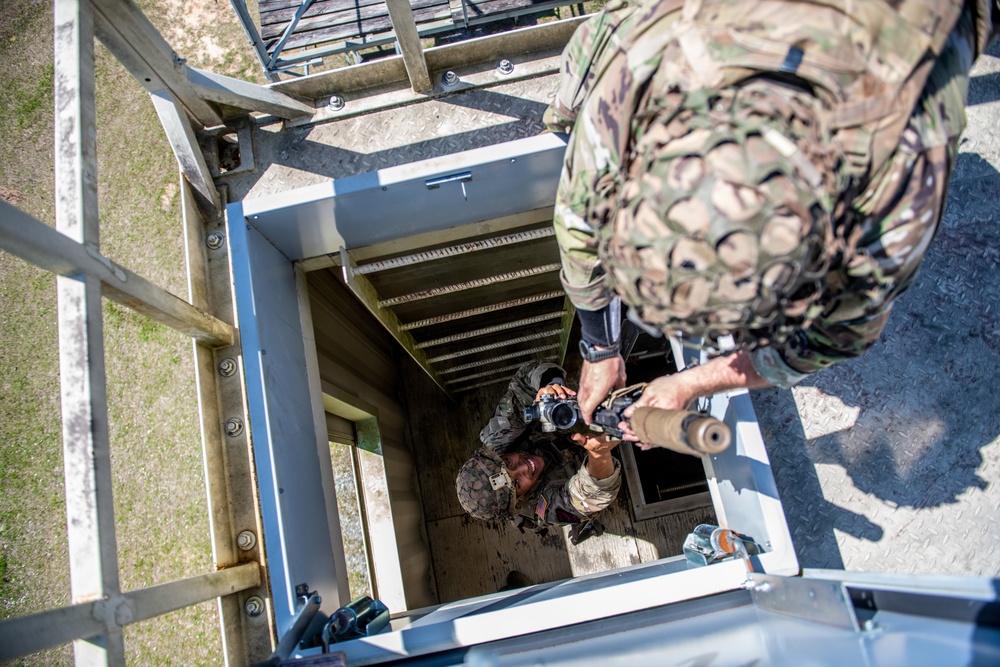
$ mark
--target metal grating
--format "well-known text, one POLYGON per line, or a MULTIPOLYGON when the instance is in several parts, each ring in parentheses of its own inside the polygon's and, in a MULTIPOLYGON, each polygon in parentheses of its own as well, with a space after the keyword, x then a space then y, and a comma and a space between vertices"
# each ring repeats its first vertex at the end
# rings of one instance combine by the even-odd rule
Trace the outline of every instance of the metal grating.
POLYGON ((558 252, 551 224, 503 235, 472 239, 444 247, 423 249, 404 256, 372 259, 357 265, 348 250, 340 250, 345 283, 445 393, 457 393, 508 379, 511 371, 524 361, 534 358, 563 359, 574 312, 562 290, 558 275, 558 252))

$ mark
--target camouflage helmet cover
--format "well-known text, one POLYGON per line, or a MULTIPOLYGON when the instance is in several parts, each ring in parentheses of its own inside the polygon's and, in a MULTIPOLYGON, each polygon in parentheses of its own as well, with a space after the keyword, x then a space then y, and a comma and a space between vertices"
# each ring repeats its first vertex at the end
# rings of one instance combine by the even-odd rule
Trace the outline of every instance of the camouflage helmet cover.
POLYGON ((817 121, 817 99, 804 90, 772 80, 759 80, 717 91, 672 89, 649 103, 633 122, 633 143, 629 160, 624 165, 616 200, 609 202, 608 223, 601 228, 598 248, 610 284, 644 321, 665 331, 716 341, 720 335, 732 334, 740 347, 752 347, 785 338, 795 329, 804 326, 821 311, 818 301, 833 248, 831 217, 836 161, 832 144, 817 121))
POLYGON ((456 490, 459 501, 465 511, 475 518, 487 521, 513 518, 513 512, 516 502, 516 497, 513 483, 499 453, 490 447, 484 447, 477 450, 473 455, 461 468, 456 478, 456 490))

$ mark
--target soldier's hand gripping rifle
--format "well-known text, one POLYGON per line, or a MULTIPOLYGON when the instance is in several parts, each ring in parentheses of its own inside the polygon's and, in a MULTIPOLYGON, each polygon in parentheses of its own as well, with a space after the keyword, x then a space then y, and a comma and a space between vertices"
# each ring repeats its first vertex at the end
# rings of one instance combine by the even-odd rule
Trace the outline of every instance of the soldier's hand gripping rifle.
MULTIPOLYGON (((630 421, 624 418, 623 412, 640 398, 647 384, 643 383, 612 392, 602 404, 595 409, 589 430, 603 433, 619 439, 625 434, 618 425, 625 420, 643 444, 666 448, 680 453, 697 456, 716 454, 728 448, 732 440, 731 430, 725 423, 700 412, 643 407, 636 409, 630 421)), ((538 402, 524 409, 524 420, 527 424, 538 419, 545 432, 583 430, 587 428, 583 421, 575 398, 562 398, 549 394, 543 394, 538 402)))

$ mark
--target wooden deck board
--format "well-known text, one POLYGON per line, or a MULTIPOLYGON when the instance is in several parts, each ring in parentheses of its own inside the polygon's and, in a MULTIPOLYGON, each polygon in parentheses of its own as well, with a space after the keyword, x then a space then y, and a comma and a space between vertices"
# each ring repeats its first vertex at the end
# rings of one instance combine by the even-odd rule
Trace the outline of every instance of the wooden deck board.
POLYGON ((494 21, 516 16, 551 10, 563 6, 578 4, 578 0, 450 0, 452 20, 460 26, 466 21, 471 25, 494 21))
MULTIPOLYGON (((313 4, 299 21, 293 33, 285 43, 283 50, 302 49, 340 41, 370 42, 371 35, 391 35, 384 41, 391 41, 392 26, 384 0, 324 0, 313 4)), ((261 2, 259 10, 261 34, 269 53, 273 50, 301 3, 287 0, 276 0, 272 2, 261 2)), ((413 0, 411 4, 418 31, 431 32, 451 27, 451 10, 447 0, 413 0)), ((354 48, 351 44, 345 44, 343 50, 354 48)))
MULTIPOLYGON (((303 15, 301 21, 324 15, 342 12, 352 8, 357 8, 374 5, 384 5, 384 0, 320 0, 313 3, 303 15)), ((290 3, 285 1, 279 6, 266 8, 263 2, 260 7, 260 20, 262 26, 277 24, 286 25, 293 17, 302 3, 295 1, 290 3)))
MULTIPOLYGON (((333 53, 393 42, 392 27, 384 0, 318 0, 302 15, 293 32, 283 46, 283 51, 301 50, 336 43, 333 53)), ((412 0, 411 5, 419 33, 424 36, 468 25, 485 23, 521 15, 545 11, 577 3, 566 0, 463 0, 429 0, 412 0)), ((260 32, 268 52, 272 53, 301 4, 301 0, 261 0, 259 7, 260 32)))

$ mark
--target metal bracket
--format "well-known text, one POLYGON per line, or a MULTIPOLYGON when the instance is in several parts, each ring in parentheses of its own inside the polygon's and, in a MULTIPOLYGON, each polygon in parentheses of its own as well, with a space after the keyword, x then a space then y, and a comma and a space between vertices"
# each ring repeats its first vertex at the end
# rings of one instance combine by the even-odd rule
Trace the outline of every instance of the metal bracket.
POLYGON ((856 632, 861 631, 855 610, 843 583, 839 581, 749 573, 748 585, 754 604, 758 609, 856 632))
POLYGON ((255 171, 256 167, 253 146, 253 125, 248 116, 230 121, 225 125, 203 132, 203 140, 199 142, 204 150, 212 177, 216 179, 228 177, 233 175, 255 171), (239 165, 222 172, 218 143, 221 137, 229 134, 236 134, 239 157, 239 165))

